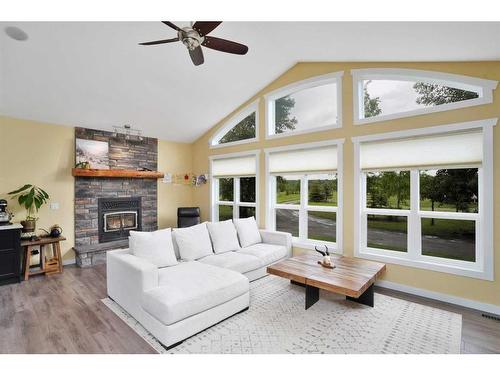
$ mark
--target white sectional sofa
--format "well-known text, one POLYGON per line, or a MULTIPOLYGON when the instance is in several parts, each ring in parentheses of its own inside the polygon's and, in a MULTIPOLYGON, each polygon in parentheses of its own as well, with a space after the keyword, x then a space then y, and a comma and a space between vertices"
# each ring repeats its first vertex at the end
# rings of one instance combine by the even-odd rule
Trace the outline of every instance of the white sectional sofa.
POLYGON ((173 347, 187 338, 249 307, 249 282, 266 275, 267 266, 291 255, 292 247, 290 233, 259 230, 253 218, 229 222, 200 224, 195 227, 152 232, 151 237, 137 240, 136 236, 147 236, 143 232, 131 233, 129 249, 111 251, 107 253, 107 290, 109 296, 148 330, 167 348, 173 347), (169 258, 164 255, 170 251, 169 258))

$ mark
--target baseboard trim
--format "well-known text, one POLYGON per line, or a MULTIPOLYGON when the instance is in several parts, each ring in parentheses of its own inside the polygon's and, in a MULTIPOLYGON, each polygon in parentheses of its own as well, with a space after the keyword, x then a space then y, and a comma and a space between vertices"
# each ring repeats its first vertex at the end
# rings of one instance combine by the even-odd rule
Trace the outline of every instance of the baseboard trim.
POLYGON ((497 315, 500 315, 500 306, 467 299, 442 293, 436 292, 392 282, 383 280, 378 280, 375 285, 382 287, 415 295, 443 302, 454 304, 460 306, 477 310, 497 315))

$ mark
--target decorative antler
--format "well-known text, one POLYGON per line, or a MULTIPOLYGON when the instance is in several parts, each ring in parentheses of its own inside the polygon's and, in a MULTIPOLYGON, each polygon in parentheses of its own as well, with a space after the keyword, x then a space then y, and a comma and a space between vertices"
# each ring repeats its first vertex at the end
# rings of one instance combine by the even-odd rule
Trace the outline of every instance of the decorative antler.
POLYGON ((315 247, 315 251, 319 253, 323 256, 324 256, 328 253, 326 253, 318 249, 316 245, 315 247))
POLYGON ((326 250, 325 251, 326 255, 329 256, 329 254, 330 256, 328 247, 326 244, 324 245, 326 250))

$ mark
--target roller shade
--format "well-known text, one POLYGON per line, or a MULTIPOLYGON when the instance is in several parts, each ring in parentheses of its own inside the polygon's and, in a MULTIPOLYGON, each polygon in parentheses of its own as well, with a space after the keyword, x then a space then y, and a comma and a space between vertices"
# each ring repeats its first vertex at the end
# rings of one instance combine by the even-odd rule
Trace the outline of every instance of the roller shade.
POLYGON ((472 132, 450 133, 429 136, 361 143, 360 148, 360 163, 362 169, 407 168, 416 167, 477 164, 482 163, 483 149, 483 136, 482 131, 477 131, 472 132))
POLYGON ((236 157, 220 159, 214 159, 212 163, 212 177, 235 176, 247 176, 256 174, 256 155, 247 155, 249 156, 236 157))
POLYGON ((269 171, 274 174, 285 173, 308 172, 322 172, 335 171, 337 168, 337 145, 323 147, 276 152, 269 154, 269 171))

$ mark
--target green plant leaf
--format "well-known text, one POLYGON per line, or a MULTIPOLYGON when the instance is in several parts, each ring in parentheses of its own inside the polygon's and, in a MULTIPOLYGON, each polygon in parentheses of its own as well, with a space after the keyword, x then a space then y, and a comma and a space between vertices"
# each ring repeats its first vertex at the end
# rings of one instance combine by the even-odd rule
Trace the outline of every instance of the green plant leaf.
POLYGON ((28 184, 27 184, 22 187, 14 191, 7 193, 10 195, 15 195, 33 186, 34 185, 28 184))
POLYGON ((22 206, 26 198, 26 195, 19 195, 18 198, 18 202, 20 206, 22 206))
POLYGON ((45 199, 49 199, 49 197, 48 193, 43 190, 44 189, 39 188, 39 189, 42 193, 45 198, 45 199))
POLYGON ((43 203, 41 199, 36 196, 35 195, 34 199, 36 210, 38 211, 40 207, 41 207, 43 203))
POLYGON ((28 210, 32 207, 34 198, 35 191, 34 188, 32 188, 26 197, 25 202, 24 200, 24 205, 26 209, 27 210, 28 210))

